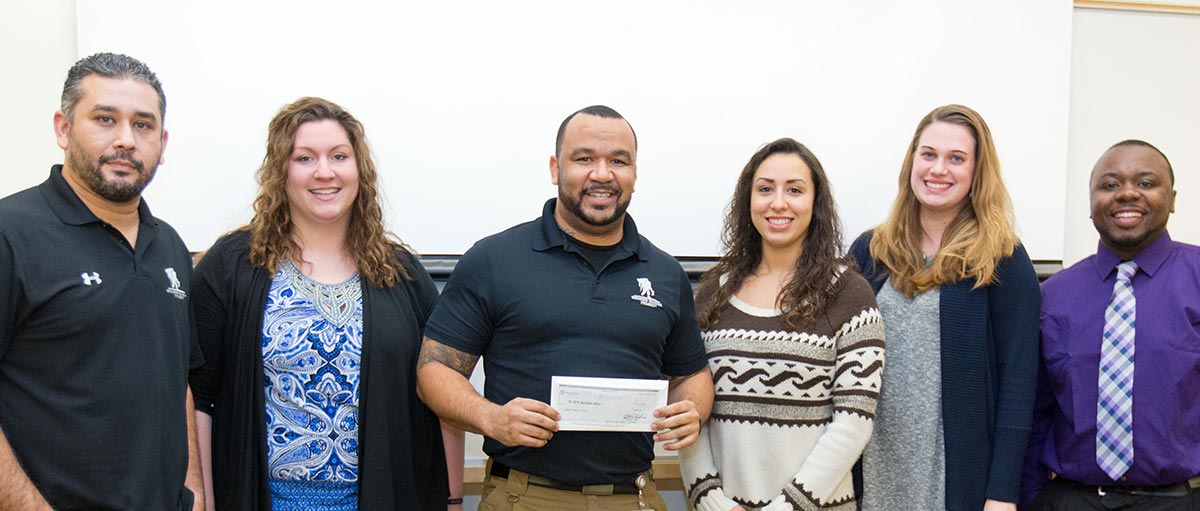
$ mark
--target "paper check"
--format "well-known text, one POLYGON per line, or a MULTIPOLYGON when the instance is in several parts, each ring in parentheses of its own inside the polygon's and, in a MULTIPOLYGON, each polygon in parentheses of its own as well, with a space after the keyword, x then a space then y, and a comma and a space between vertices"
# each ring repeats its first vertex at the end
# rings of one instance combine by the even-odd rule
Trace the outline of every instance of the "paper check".
POLYGON ((654 421, 653 411, 668 404, 668 380, 658 380, 580 377, 552 376, 551 404, 560 414, 559 431, 626 431, 649 432, 654 421))

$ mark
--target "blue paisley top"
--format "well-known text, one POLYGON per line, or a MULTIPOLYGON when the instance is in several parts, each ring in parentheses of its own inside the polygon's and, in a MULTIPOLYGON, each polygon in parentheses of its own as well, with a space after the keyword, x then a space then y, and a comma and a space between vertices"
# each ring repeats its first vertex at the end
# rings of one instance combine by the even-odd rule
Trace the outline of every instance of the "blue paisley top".
POLYGON ((363 330, 362 291, 358 274, 339 284, 321 284, 307 277, 289 262, 282 265, 271 283, 263 320, 262 343, 267 429, 268 461, 274 509, 352 510, 357 508, 358 454, 358 389, 360 380, 363 330))

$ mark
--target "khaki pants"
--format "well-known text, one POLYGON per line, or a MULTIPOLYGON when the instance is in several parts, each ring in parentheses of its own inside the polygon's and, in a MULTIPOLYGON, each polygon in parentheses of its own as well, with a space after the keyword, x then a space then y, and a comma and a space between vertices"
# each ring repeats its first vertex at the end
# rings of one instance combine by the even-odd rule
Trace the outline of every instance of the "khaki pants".
POLYGON ((666 504, 657 492, 655 482, 647 471, 648 482, 641 493, 646 507, 639 507, 638 494, 611 494, 611 486, 586 487, 584 492, 574 492, 550 488, 529 484, 527 473, 512 469, 507 479, 490 475, 490 459, 485 469, 487 474, 482 491, 478 511, 631 511, 642 510, 668 511, 666 504))

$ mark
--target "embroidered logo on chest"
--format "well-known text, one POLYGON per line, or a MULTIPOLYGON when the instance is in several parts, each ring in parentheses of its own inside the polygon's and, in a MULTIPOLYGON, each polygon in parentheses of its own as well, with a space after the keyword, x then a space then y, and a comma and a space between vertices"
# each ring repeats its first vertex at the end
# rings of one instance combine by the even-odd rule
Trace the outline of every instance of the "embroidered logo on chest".
POLYGON ((187 294, 184 290, 181 289, 181 284, 174 268, 169 267, 164 269, 170 284, 170 287, 165 290, 177 299, 182 300, 186 298, 187 294))
POLYGON ((653 308, 658 308, 662 307, 662 303, 658 300, 654 298, 655 293, 653 289, 651 281, 647 278, 637 278, 636 280, 640 294, 631 295, 631 299, 645 306, 653 308))
POLYGON ((89 273, 85 272, 80 274, 82 279, 83 284, 88 286, 97 285, 102 283, 99 272, 93 272, 89 273))

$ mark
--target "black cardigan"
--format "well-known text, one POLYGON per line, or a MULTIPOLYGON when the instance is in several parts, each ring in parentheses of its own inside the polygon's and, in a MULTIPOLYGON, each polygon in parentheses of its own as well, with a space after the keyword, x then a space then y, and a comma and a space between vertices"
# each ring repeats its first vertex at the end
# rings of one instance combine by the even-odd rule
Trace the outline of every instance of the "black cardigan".
MULTIPOLYGON (((969 278, 941 285, 940 310, 942 413, 946 461, 946 509, 950 511, 977 511, 983 507, 985 499, 1019 502, 1019 484, 1031 421, 1036 378, 1039 335, 1040 289, 1035 271, 1024 247, 1018 244, 1013 254, 998 262, 994 284, 974 289, 975 279, 969 278)), ((890 275, 886 267, 870 255, 869 244, 873 233, 868 230, 853 243, 850 252, 877 294, 890 275)), ((887 384, 887 369, 882 380, 887 384)))
MULTIPOLYGON (((398 280, 391 288, 375 288, 363 280, 364 331, 361 381, 359 391, 359 510, 445 510, 448 493, 448 478, 439 420, 417 397, 415 375, 424 324, 436 301, 437 291, 429 275, 410 254, 401 258, 413 281, 398 280)), ((249 233, 241 231, 220 238, 198 264, 192 282, 192 305, 205 364, 189 374, 197 410, 212 415, 213 480, 216 509, 271 511, 268 477, 261 331, 266 299, 273 274, 248 262, 249 233)))

